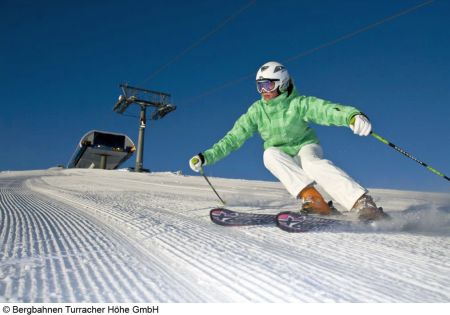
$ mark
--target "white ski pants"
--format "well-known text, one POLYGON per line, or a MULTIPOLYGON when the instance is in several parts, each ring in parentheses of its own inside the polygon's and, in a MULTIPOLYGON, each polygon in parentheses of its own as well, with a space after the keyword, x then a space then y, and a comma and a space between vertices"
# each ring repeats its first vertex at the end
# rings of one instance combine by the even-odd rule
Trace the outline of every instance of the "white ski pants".
POLYGON ((323 158, 323 151, 320 145, 316 144, 311 144, 303 146, 296 157, 292 157, 275 147, 271 147, 264 151, 264 166, 282 183, 292 196, 296 198, 300 192, 306 187, 315 183, 322 187, 331 197, 335 201, 350 210, 358 199, 367 191, 341 169, 336 166, 330 161, 323 158))

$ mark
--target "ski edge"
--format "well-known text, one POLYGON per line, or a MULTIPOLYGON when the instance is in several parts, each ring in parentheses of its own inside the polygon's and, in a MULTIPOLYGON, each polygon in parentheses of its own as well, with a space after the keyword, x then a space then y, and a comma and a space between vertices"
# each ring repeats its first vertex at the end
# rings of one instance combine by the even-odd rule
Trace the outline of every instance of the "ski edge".
POLYGON ((251 213, 241 212, 219 207, 210 210, 209 215, 212 222, 219 225, 229 227, 263 225, 267 225, 271 224, 276 225, 276 214, 271 214, 251 213), (222 216, 228 216, 228 220, 224 220, 224 217, 220 217, 222 216), (235 223, 232 219, 236 219, 235 223))

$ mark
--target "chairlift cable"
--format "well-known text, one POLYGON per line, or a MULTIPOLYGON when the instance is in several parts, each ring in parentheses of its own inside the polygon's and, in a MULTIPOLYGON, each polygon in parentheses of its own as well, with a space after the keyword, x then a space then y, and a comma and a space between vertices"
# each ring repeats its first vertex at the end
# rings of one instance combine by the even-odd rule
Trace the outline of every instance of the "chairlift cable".
MULTIPOLYGON (((307 50, 286 59, 283 62, 287 64, 293 61, 304 57, 312 54, 320 50, 327 48, 345 40, 355 37, 355 36, 370 30, 400 17, 406 15, 423 7, 432 4, 436 0, 428 0, 412 7, 403 10, 395 14, 382 19, 378 21, 365 26, 354 31, 341 36, 322 44, 318 46, 307 50)), ((228 87, 250 78, 255 75, 253 73, 241 77, 237 79, 229 81, 219 86, 210 89, 197 95, 180 102, 184 104, 193 102, 199 99, 214 93, 228 87)))
POLYGON ((231 15, 221 22, 211 30, 207 33, 202 36, 197 40, 174 56, 172 59, 158 68, 141 83, 142 86, 148 81, 154 78, 165 69, 180 59, 189 52, 198 46, 220 30, 226 25, 254 4, 255 4, 256 0, 252 0, 240 8, 231 15))

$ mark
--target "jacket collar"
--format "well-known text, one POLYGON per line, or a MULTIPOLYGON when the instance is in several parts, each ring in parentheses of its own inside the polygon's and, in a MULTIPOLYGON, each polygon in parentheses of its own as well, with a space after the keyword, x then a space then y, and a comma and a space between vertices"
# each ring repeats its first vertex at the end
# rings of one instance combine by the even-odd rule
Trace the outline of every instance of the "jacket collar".
POLYGON ((272 107, 276 107, 280 105, 281 104, 285 104, 286 100, 290 100, 295 97, 298 96, 298 93, 296 89, 294 88, 289 96, 287 91, 284 92, 278 96, 272 99, 267 101, 261 96, 261 101, 264 105, 272 107))

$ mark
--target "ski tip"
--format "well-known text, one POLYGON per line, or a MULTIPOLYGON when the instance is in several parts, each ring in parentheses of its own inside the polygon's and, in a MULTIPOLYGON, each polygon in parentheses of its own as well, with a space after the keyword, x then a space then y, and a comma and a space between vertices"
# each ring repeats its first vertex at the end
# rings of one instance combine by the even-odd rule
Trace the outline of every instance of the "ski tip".
POLYGON ((305 220, 306 215, 301 213, 289 211, 279 213, 276 217, 276 221, 277 227, 284 231, 291 233, 299 233, 308 231, 308 229, 304 228, 301 223, 305 220))
POLYGON ((215 208, 210 210, 210 216, 211 218, 216 217, 222 216, 228 214, 230 211, 226 209, 222 208, 215 208))
POLYGON ((211 210, 210 211, 209 215, 211 220, 212 221, 217 224, 222 225, 227 225, 225 221, 224 223, 224 218, 225 218, 229 215, 230 211, 226 209, 222 208, 215 208, 211 210))

